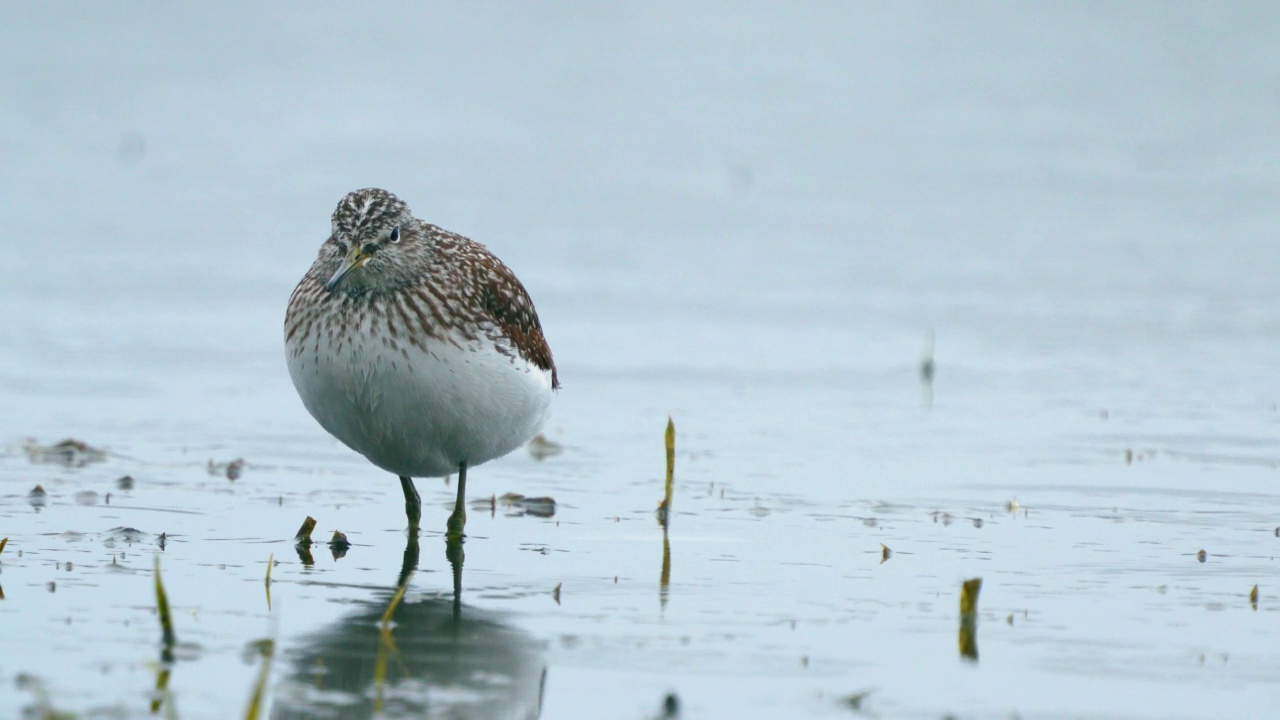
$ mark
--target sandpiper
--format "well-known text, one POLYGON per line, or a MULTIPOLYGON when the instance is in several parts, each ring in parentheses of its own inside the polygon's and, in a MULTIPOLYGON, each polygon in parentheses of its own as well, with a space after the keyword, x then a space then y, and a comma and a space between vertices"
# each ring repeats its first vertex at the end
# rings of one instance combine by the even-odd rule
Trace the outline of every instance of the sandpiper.
POLYGON ((347 193, 333 212, 331 233, 289 300, 284 327, 287 361, 292 380, 306 408, 324 429, 375 465, 400 477, 411 534, 417 532, 422 505, 412 478, 458 474, 456 504, 447 524, 447 539, 460 542, 465 524, 465 481, 468 468, 509 453, 536 435, 547 417, 552 395, 559 385, 555 364, 532 300, 514 273, 482 244, 415 218, 402 200, 386 190, 371 188, 347 193))

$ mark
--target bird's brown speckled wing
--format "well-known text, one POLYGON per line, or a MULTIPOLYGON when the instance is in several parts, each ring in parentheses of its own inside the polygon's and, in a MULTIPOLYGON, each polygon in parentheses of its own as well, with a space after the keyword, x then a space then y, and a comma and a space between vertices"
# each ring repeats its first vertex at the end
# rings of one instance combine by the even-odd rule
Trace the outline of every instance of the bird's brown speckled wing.
POLYGON ((488 269, 479 286, 482 306, 525 360, 544 370, 551 371, 553 390, 559 387, 558 376, 551 350, 546 340, 535 308, 526 290, 511 270, 500 262, 488 269))

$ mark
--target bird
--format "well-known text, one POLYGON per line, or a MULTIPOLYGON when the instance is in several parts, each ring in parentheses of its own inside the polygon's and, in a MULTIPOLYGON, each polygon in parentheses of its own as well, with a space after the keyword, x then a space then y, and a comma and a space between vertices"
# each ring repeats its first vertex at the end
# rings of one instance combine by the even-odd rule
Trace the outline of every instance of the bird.
POLYGON ((467 469, 512 452, 540 432, 560 383, 555 363, 532 299, 513 271, 481 243, 416 218, 403 200, 381 188, 365 188, 345 194, 332 213, 330 234, 291 295, 283 326, 288 372, 304 406, 322 428, 377 467, 400 477, 410 533, 417 535, 422 503, 412 478, 458 476, 456 503, 446 525, 446 540, 460 543, 464 537, 467 469))

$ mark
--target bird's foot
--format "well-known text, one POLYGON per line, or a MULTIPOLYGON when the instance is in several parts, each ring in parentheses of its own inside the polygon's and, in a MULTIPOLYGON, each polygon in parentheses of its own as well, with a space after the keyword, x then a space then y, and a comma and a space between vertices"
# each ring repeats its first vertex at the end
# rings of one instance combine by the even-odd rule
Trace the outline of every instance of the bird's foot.
POLYGON ((464 541, 465 537, 464 530, 466 518, 465 512, 460 508, 456 508, 454 512, 448 518, 447 525, 446 540, 451 543, 459 543, 464 541))

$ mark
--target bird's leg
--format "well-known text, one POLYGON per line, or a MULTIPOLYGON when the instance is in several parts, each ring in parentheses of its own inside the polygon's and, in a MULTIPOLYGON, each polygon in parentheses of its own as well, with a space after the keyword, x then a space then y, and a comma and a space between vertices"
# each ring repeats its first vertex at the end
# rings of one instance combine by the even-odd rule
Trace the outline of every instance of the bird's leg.
POLYGON ((421 502, 420 497, 410 477, 400 476, 400 480, 405 500, 405 507, 409 525, 409 531, 411 535, 416 535, 418 531, 421 514, 421 502))
POLYGON ((464 537, 463 531, 466 519, 465 504, 465 485, 467 464, 464 460, 459 465, 457 496, 454 510, 447 521, 447 533, 446 538, 448 542, 461 542, 464 537))

